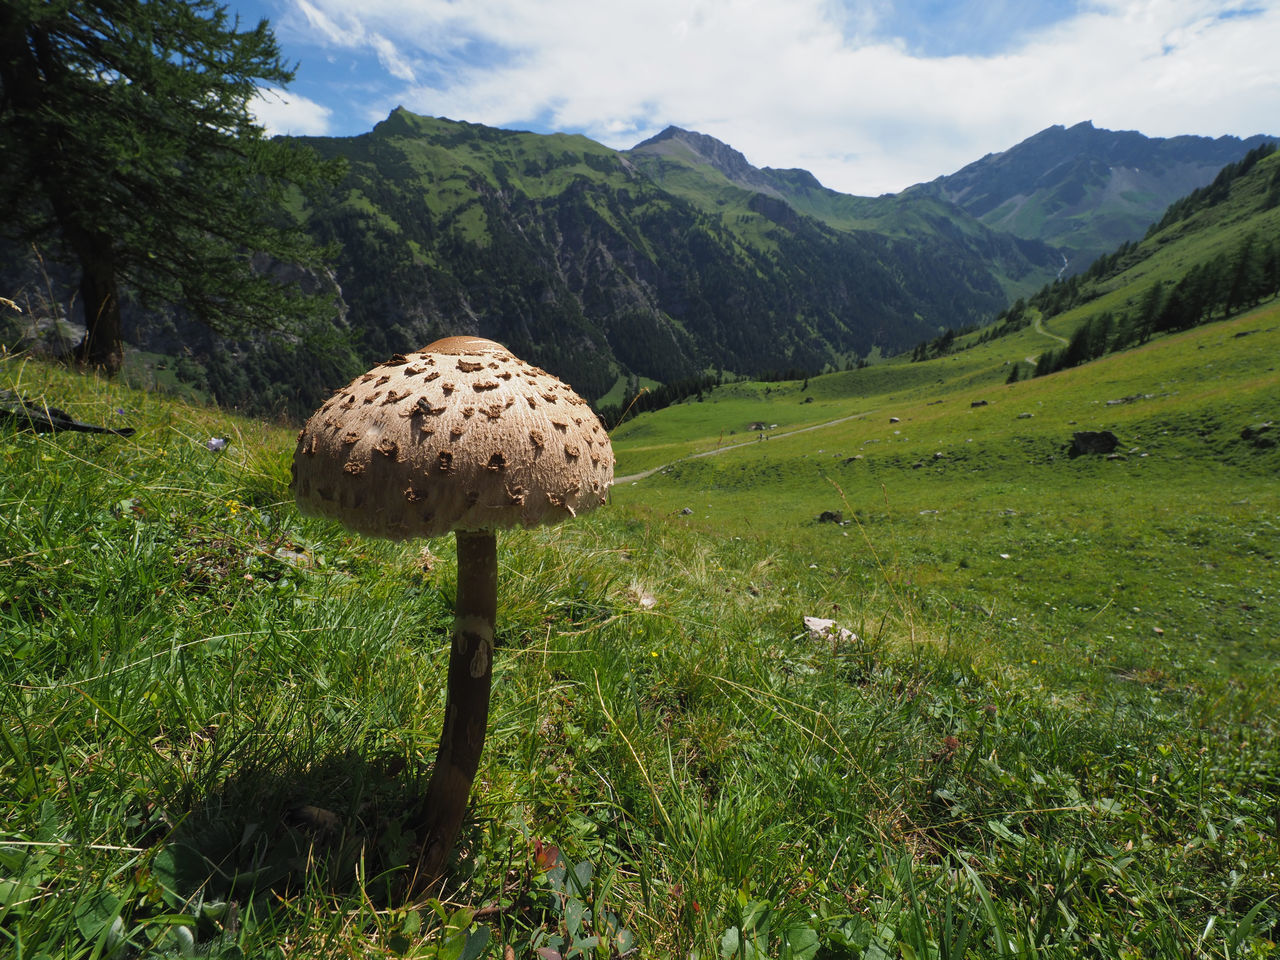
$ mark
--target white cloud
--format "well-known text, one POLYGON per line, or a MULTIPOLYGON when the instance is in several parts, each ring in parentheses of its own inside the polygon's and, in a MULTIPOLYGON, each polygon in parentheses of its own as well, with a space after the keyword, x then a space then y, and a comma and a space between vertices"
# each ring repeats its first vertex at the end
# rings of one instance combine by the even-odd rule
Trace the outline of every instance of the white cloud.
POLYGON ((1086 0, 1074 17, 1020 36, 1019 45, 998 55, 931 58, 912 54, 904 42, 871 39, 884 7, 881 0, 654 0, 642 4, 595 0, 365 0, 356 8, 341 0, 296 0, 318 42, 375 52, 389 74, 403 82, 358 105, 371 120, 399 102, 415 111, 504 126, 540 125, 579 131, 616 147, 627 147, 671 123, 720 137, 759 165, 807 167, 830 187, 871 195, 951 172, 989 152, 1002 150, 1050 124, 1092 120, 1101 127, 1140 130, 1148 135, 1280 133, 1280 0, 1086 0))
MULTIPOLYGON (((368 8, 362 6, 357 12, 344 3, 328 4, 333 9, 327 10, 306 0, 297 0, 297 8, 302 14, 316 41, 322 44, 342 48, 367 48, 373 51, 384 68, 392 76, 407 83, 413 83, 415 79, 410 57, 403 55, 397 45, 379 31, 367 29, 365 20, 358 13, 366 13, 368 8)), ((397 17, 388 15, 389 11, 381 11, 375 6, 372 11, 376 18, 398 32, 397 17)), ((425 7, 416 11, 425 14, 425 7)))
POLYGON ((330 132, 331 109, 304 97, 276 88, 261 88, 250 105, 251 112, 260 125, 271 135, 283 134, 300 135, 324 135, 330 132))

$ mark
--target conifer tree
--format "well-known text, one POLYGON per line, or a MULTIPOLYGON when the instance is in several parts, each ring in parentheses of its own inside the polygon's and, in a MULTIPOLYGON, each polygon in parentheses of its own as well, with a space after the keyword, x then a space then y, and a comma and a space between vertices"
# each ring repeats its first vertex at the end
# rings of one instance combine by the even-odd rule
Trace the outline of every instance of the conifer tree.
POLYGON ((316 186, 333 174, 309 152, 267 138, 249 110, 260 85, 283 85, 293 79, 265 20, 246 30, 213 0, 6 0, 0 6, 0 201, 7 213, 1 230, 12 240, 52 244, 80 272, 79 298, 88 332, 76 352, 80 360, 114 371, 122 361, 120 299, 123 288, 145 305, 171 305, 222 332, 277 328, 334 312, 330 298, 275 279, 261 267, 272 262, 315 268, 321 264, 320 250, 282 214, 288 190, 316 186))

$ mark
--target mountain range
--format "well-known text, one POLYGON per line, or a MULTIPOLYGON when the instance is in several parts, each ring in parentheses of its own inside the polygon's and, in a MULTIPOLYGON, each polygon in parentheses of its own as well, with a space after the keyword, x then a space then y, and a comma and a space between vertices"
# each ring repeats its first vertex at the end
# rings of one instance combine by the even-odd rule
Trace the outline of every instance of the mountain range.
POLYGON ((1084 270, 1097 257, 1139 237, 1173 201, 1210 182, 1221 168, 1274 137, 1257 135, 1249 138, 1181 136, 1167 139, 1095 128, 1089 121, 1071 127, 1051 126, 1004 152, 989 155, 952 174, 908 189, 909 194, 931 194, 948 200, 993 229, 1052 244, 1069 259, 1068 274, 1084 270))
POLYGON ((896 352, 946 326, 976 324, 1001 309, 1013 291, 1034 289, 1057 269, 1062 257, 1043 243, 996 232, 944 200, 931 197, 867 200, 829 192, 799 171, 756 171, 730 147, 675 129, 630 151, 617 152, 580 136, 530 134, 413 115, 398 109, 366 136, 305 141, 323 155, 347 160, 347 178, 326 204, 305 213, 308 228, 340 249, 337 274, 353 323, 375 355, 457 331, 489 335, 541 364, 561 371, 588 396, 601 396, 624 374, 666 382, 715 370, 754 374, 842 365, 876 351, 896 352), (709 164, 698 147, 712 150, 709 164))
POLYGON ((1211 181, 1218 169, 1269 138, 1179 137, 1166 140, 1096 129, 1090 123, 1051 127, 1004 152, 989 155, 952 174, 890 196, 858 197, 827 189, 807 170, 756 168, 739 151, 709 136, 673 127, 623 152, 576 135, 542 135, 413 114, 399 107, 365 135, 298 139, 325 157, 345 160, 343 182, 317 204, 293 209, 298 224, 337 251, 332 274, 343 298, 338 333, 352 344, 345 353, 323 348, 324 375, 291 344, 260 340, 228 346, 174 324, 133 317, 134 339, 149 350, 184 354, 183 377, 225 405, 253 408, 267 396, 277 413, 305 414, 346 371, 449 334, 472 333, 502 341, 518 354, 558 373, 590 399, 620 397, 623 384, 649 380, 668 383, 733 373, 761 377, 817 372, 904 350, 947 331, 988 323, 1012 301, 1086 267, 1096 255, 1138 238, 1172 201, 1211 181))

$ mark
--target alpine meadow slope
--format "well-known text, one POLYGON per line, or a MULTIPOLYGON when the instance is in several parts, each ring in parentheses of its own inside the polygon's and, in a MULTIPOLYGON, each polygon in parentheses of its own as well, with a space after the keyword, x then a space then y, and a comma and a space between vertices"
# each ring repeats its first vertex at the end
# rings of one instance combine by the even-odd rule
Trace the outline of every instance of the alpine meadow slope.
POLYGON ((138 429, 132 437, 24 433, 2 423, 0 667, 0 809, 0 937, 34 955, 269 955, 563 956, 575 947, 605 956, 765 955, 798 958, 867 956, 1267 956, 1277 933, 1274 839, 1280 676, 1280 448, 1247 431, 1275 414, 1280 313, 1275 302, 1050 376, 1004 384, 1005 360, 1054 343, 1030 326, 956 354, 779 384, 735 384, 633 421, 614 433, 623 471, 651 442, 746 430, 746 417, 779 424, 773 436, 616 487, 610 506, 564 525, 505 536, 491 731, 475 799, 442 901, 404 902, 412 810, 435 748, 457 569, 447 540, 388 545, 297 514, 287 483, 294 433, 6 355, 0 362, 4 387, 95 422, 138 429), (1123 442, 1119 459, 1064 454, 1076 429, 1112 429, 1123 442), (852 416, 841 424, 782 437, 788 427, 852 416))
POLYGON ((0 779, 0 938, 29 955, 245 956, 596 957, 966 957, 1272 957, 1280 928, 1275 815, 1280 806, 1280 305, 1273 290, 1067 368, 1030 378, 1033 365, 1107 310, 1128 315, 1214 262, 1264 264, 1246 237, 1274 238, 1280 154, 1244 161, 1177 207, 1141 242, 1034 296, 994 326, 951 338, 944 349, 796 381, 731 382, 613 429, 620 481, 606 507, 562 525, 504 535, 491 725, 476 796, 440 899, 406 903, 414 807, 436 746, 457 570, 447 538, 394 546, 298 514, 287 482, 294 432, 6 354, 0 358, 0 387, 96 424, 137 428, 133 436, 25 432, 0 421, 0 779), (1080 431, 1113 434, 1113 454, 1070 453, 1080 431))

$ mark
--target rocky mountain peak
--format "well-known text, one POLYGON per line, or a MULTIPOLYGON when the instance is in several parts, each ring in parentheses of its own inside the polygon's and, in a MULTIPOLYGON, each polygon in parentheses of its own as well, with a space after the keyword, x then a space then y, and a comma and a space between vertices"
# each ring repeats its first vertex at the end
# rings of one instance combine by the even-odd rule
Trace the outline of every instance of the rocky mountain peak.
POLYGON ((660 133, 636 145, 631 152, 664 155, 684 154, 686 158, 712 166, 732 182, 758 190, 774 192, 757 168, 751 165, 742 153, 714 137, 674 126, 669 126, 660 133))

